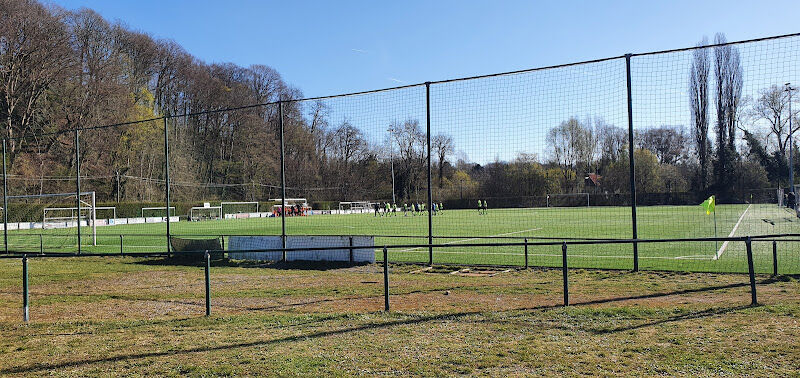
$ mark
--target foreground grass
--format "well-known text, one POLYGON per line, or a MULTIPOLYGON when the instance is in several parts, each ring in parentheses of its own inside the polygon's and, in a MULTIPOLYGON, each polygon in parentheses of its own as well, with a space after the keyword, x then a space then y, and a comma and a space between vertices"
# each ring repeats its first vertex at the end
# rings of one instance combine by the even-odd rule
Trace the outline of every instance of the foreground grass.
POLYGON ((411 374, 441 375, 464 374, 734 375, 795 376, 800 368, 800 282, 795 276, 759 277, 760 306, 750 307, 746 275, 658 273, 574 270, 570 272, 571 307, 562 307, 561 272, 548 270, 507 271, 490 277, 449 275, 450 268, 440 268, 431 273, 414 273, 420 266, 392 265, 390 279, 392 313, 383 313, 381 268, 373 265, 325 270, 320 267, 218 263, 212 267, 212 317, 204 317, 202 267, 128 258, 34 259, 30 261, 32 322, 27 325, 20 324, 20 261, 0 261, 0 354, 0 374, 45 375, 155 374, 160 375, 296 375, 411 374))

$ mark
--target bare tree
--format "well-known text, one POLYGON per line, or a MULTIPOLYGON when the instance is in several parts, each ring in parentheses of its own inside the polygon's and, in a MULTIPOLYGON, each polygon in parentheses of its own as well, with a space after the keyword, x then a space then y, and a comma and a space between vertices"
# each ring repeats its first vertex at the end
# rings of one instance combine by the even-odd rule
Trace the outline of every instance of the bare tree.
POLYGON ((793 130, 789 130, 789 123, 788 104, 789 98, 788 93, 782 88, 777 85, 773 85, 768 88, 762 90, 760 95, 751 108, 752 118, 765 121, 768 127, 768 135, 773 136, 776 143, 775 147, 781 156, 786 156, 789 143, 789 139, 791 134, 800 130, 798 123, 792 123, 793 130))
MULTIPOLYGON (((708 159, 710 147, 709 136, 709 121, 708 117, 709 97, 708 87, 710 70, 711 63, 709 57, 708 49, 704 48, 699 48, 693 51, 693 58, 690 73, 689 91, 691 115, 693 126, 692 134, 694 139, 694 148, 699 161, 699 176, 702 190, 708 186, 708 159)), ((698 45, 698 48, 708 44, 707 38, 704 37, 698 45)))
POLYGON ((660 164, 676 164, 681 162, 686 159, 688 154, 687 147, 690 142, 682 126, 662 126, 660 127, 647 129, 637 135, 637 144, 643 148, 650 150, 656 155, 660 164))
POLYGON ((453 153, 454 147, 452 137, 447 135, 439 134, 433 137, 431 142, 432 146, 431 146, 434 151, 438 159, 437 163, 439 187, 441 188, 444 174, 444 165, 449 154, 453 153))
POLYGON ((547 139, 552 159, 561 169, 563 178, 562 183, 563 190, 567 191, 571 190, 571 185, 577 172, 578 166, 581 163, 590 164, 596 146, 593 135, 592 130, 577 119, 573 117, 568 120, 563 122, 557 127, 553 128, 548 132, 547 139))

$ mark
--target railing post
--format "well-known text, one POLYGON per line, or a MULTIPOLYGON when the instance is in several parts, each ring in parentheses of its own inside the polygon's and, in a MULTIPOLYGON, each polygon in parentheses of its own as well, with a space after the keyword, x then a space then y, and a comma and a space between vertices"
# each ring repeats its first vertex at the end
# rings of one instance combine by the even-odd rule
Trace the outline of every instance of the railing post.
POLYGON ((529 267, 528 245, 528 240, 526 237, 524 240, 524 263, 525 269, 528 269, 529 267))
POLYGON ((748 236, 745 241, 746 247, 749 277, 750 281, 751 297, 751 305, 753 306, 757 305, 757 300, 756 285, 754 268, 752 248, 751 237, 748 236))
POLYGON ((383 264, 384 286, 384 312, 390 312, 389 295, 389 288, 388 265, 388 250, 386 246, 384 246, 383 251, 383 264))
POLYGON ((43 234, 40 233, 39 235, 40 243, 40 253, 42 254, 44 253, 43 246, 43 234))
POLYGON ((77 253, 81 254, 82 245, 81 240, 81 202, 80 198, 81 194, 80 167, 80 160, 79 131, 77 128, 75 131, 75 156, 76 178, 76 197, 77 219, 77 253))
POLYGON ((285 209, 286 205, 285 201, 286 197, 285 161, 284 127, 283 112, 283 101, 278 101, 279 125, 280 149, 280 164, 281 186, 281 228, 282 252, 282 261, 286 261, 287 254, 286 251, 286 222, 285 224, 286 213, 285 209))
POLYGON ((349 262, 352 264, 354 261, 353 239, 353 238, 351 235, 349 238, 349 262))
POLYGON ((9 254, 8 240, 8 215, 7 186, 6 147, 6 140, 4 137, 2 146, 3 160, 3 217, 4 245, 5 254, 9 254))
POLYGON ((121 234, 119 235, 120 245, 120 254, 123 255, 124 255, 124 244, 123 235, 121 234))
POLYGON ((164 151, 165 163, 164 167, 165 171, 165 189, 166 211, 167 215, 166 220, 166 249, 168 256, 171 252, 171 234, 170 225, 171 215, 170 208, 171 204, 170 191, 170 173, 169 166, 170 168, 168 133, 168 129, 167 116, 165 115, 163 119, 164 133, 164 151))
POLYGON ((568 271, 567 248, 567 243, 564 241, 562 245, 562 265, 563 287, 563 294, 564 306, 568 306, 569 304, 568 276, 568 271))
POLYGON ((778 270, 777 249, 777 244, 775 240, 773 240, 772 245, 773 268, 773 276, 777 276, 778 274, 778 270))
POLYGON ((428 218, 428 233, 429 255, 429 265, 433 265, 433 249, 432 212, 432 177, 431 154, 431 118, 430 95, 430 82, 425 82, 426 92, 426 139, 427 161, 427 196, 428 218))
MULTIPOLYGON (((635 178, 634 144, 633 119, 632 96, 631 67, 630 63, 632 54, 625 54, 626 66, 627 96, 628 120, 629 170, 632 223, 632 239, 638 239, 637 220, 637 202, 635 178)), ((639 271, 638 242, 633 242, 633 271, 639 271)))
POLYGON ((23 273, 22 271, 23 279, 23 319, 26 324, 29 320, 29 293, 28 270, 28 259, 27 255, 23 255, 22 261, 23 273))
POLYGON ((210 253, 206 249, 205 254, 205 300, 206 316, 210 316, 211 312, 210 293, 210 253))

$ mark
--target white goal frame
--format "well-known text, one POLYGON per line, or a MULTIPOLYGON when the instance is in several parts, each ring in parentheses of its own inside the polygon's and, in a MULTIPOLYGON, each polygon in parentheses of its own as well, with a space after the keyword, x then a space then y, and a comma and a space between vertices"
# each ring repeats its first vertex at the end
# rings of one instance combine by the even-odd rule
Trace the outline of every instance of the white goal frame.
POLYGON ((167 214, 165 218, 171 216, 176 213, 175 212, 175 207, 170 205, 168 210, 167 207, 163 206, 161 207, 142 207, 141 210, 141 217, 143 218, 147 218, 144 214, 145 210, 166 210, 167 214))
MULTIPOLYGON (((259 202, 255 201, 224 201, 220 203, 221 211, 222 216, 224 217, 226 213, 225 212, 225 206, 228 205, 251 205, 255 204, 256 209, 255 213, 258 213, 260 210, 260 206, 259 202)), ((229 213, 232 214, 239 214, 237 213, 229 213)))
MULTIPOLYGON (((87 220, 87 225, 92 228, 92 245, 97 246, 97 233, 96 210, 96 194, 93 190, 88 192, 49 193, 26 195, 7 196, 7 199, 30 199, 54 197, 76 197, 81 211, 78 211, 77 226, 78 230, 80 230, 81 216, 81 212, 84 208, 81 204, 85 204, 87 209, 90 209, 89 216, 87 220), (88 202, 81 200, 81 196, 91 196, 91 200, 88 202)), ((44 230, 48 219, 45 216, 47 210, 43 211, 42 226, 44 230)), ((78 210, 78 206, 74 208, 78 210)))
MULTIPOLYGON (((551 207, 550 202, 551 196, 554 197, 566 198, 571 197, 585 197, 586 201, 586 207, 590 207, 590 193, 554 193, 552 194, 546 194, 546 207, 551 207)), ((574 206, 577 207, 583 207, 581 206, 574 206)))
POLYGON ((339 210, 348 210, 344 208, 344 205, 348 205, 350 211, 351 210, 367 210, 371 209, 373 203, 370 201, 350 201, 348 202, 339 202, 339 210))
POLYGON ((194 212, 200 210, 216 210, 218 216, 217 220, 222 220, 223 218, 222 210, 222 206, 205 206, 209 204, 204 204, 204 206, 195 206, 190 208, 189 221, 195 221, 194 212))

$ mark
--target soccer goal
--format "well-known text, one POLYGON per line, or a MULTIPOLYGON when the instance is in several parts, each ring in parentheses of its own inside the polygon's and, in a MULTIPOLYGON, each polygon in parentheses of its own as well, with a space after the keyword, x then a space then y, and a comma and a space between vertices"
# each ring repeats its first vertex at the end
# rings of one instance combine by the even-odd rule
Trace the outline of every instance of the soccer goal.
POLYGON ((167 214, 167 207, 145 207, 141 208, 141 217, 143 218, 156 217, 160 217, 165 218, 169 215, 174 217, 175 211, 175 207, 170 205, 169 210, 169 214, 167 214))
POLYGON ((257 213, 258 213, 260 209, 259 202, 251 201, 253 202, 243 201, 224 201, 220 204, 221 208, 222 216, 224 217, 228 214, 257 213))
MULTIPOLYGON (((97 245, 97 220, 96 193, 92 192, 70 193, 54 193, 25 195, 7 196, 7 199, 32 204, 43 204, 41 220, 41 229, 49 229, 68 228, 75 227, 79 229, 84 224, 91 228, 91 235, 92 245, 97 245), (71 206, 73 204, 78 206, 71 206)), ((35 220, 36 216, 29 213, 22 217, 35 220)), ((109 210, 106 206, 102 210, 109 210)))
POLYGON ((555 194, 546 194, 546 207, 577 207, 590 206, 590 197, 589 193, 559 193, 555 194))
POLYGON ((195 206, 190 208, 189 221, 194 221, 217 220, 222 219, 222 206, 213 206, 209 203, 204 203, 203 206, 195 206))
POLYGON ((347 210, 360 211, 369 210, 372 206, 371 201, 353 201, 349 202, 339 202, 339 210, 347 210))

